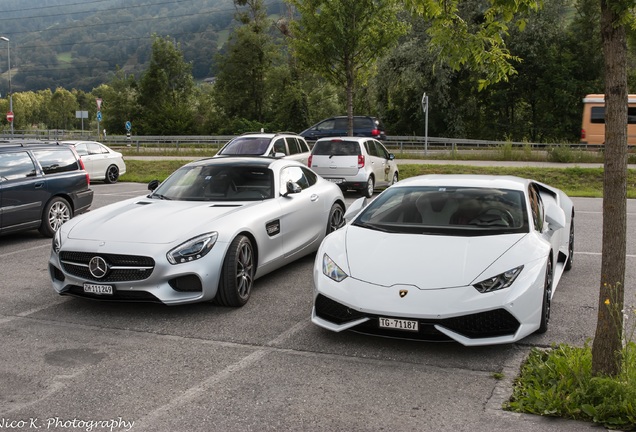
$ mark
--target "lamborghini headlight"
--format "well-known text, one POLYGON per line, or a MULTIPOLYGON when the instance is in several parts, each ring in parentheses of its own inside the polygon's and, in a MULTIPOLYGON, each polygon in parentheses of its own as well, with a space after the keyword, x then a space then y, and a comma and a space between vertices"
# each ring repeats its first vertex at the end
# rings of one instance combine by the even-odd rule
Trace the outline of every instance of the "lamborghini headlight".
POLYGON ((206 255, 213 247, 218 237, 218 233, 214 232, 208 233, 193 238, 181 244, 167 253, 167 259, 172 264, 177 264, 189 262, 199 259, 206 255))
POLYGON ((349 276, 327 255, 328 254, 323 254, 322 269, 324 275, 337 282, 340 282, 349 276))
POLYGON ((514 281, 520 273, 524 266, 520 266, 510 270, 496 276, 492 277, 480 282, 473 285, 480 293, 486 293, 506 288, 510 286, 514 281))

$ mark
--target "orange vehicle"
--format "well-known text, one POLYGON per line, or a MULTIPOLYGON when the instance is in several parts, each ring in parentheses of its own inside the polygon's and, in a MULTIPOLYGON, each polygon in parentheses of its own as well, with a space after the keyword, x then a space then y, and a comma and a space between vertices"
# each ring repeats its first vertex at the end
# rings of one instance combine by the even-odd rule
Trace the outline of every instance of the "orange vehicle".
MULTIPOLYGON (((592 145, 603 145, 605 142, 605 109, 604 94, 588 94, 583 100, 584 105, 581 134, 581 144, 592 145)), ((636 95, 629 94, 628 97, 628 122, 627 139, 629 145, 636 145, 636 95)))

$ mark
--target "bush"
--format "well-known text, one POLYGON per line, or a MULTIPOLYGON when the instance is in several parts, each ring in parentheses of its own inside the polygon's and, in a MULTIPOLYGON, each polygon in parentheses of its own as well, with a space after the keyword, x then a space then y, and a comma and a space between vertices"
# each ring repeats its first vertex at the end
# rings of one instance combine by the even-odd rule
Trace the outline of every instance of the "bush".
POLYGON ((592 358, 591 349, 587 344, 582 348, 561 345, 555 346, 548 350, 533 349, 522 367, 520 376, 516 379, 512 397, 505 407, 509 410, 547 416, 556 416, 594 422, 613 429, 636 430, 636 364, 634 360, 636 353, 636 345, 632 342, 626 345, 623 356, 623 372, 617 377, 596 377, 592 375, 592 358))
POLYGON ((566 145, 557 145, 559 146, 549 147, 547 156, 549 161, 552 162, 565 163, 569 163, 574 162, 574 154, 570 146, 566 145))

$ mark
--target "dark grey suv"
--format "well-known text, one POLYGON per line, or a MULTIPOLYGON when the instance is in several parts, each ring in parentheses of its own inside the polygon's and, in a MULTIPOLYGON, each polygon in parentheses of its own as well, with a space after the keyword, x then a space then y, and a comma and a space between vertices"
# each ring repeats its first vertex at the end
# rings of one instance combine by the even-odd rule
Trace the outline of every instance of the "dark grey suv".
POLYGON ((4 234, 33 229, 37 229, 45 236, 52 237, 61 224, 65 222, 76 214, 86 211, 92 203, 93 191, 89 188, 90 182, 88 174, 74 148, 66 145, 50 144, 34 141, 0 141, 0 234, 4 234))
MULTIPOLYGON (((338 116, 326 119, 303 131, 299 134, 306 139, 311 141, 327 137, 343 137, 348 135, 348 116, 338 116)), ((362 137, 369 137, 381 140, 387 139, 383 124, 379 119, 369 116, 353 116, 353 136, 362 137)))

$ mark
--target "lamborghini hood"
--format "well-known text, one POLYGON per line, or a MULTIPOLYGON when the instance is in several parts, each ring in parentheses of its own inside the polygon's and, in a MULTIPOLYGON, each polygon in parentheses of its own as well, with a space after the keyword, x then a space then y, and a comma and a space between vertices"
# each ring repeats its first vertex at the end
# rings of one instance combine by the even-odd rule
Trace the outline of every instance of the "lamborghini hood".
POLYGON ((350 276, 357 279, 383 286, 390 286, 399 284, 416 286, 420 289, 438 289, 465 286, 471 284, 494 262, 527 234, 515 234, 469 237, 413 234, 395 234, 348 226, 345 240, 350 276))

